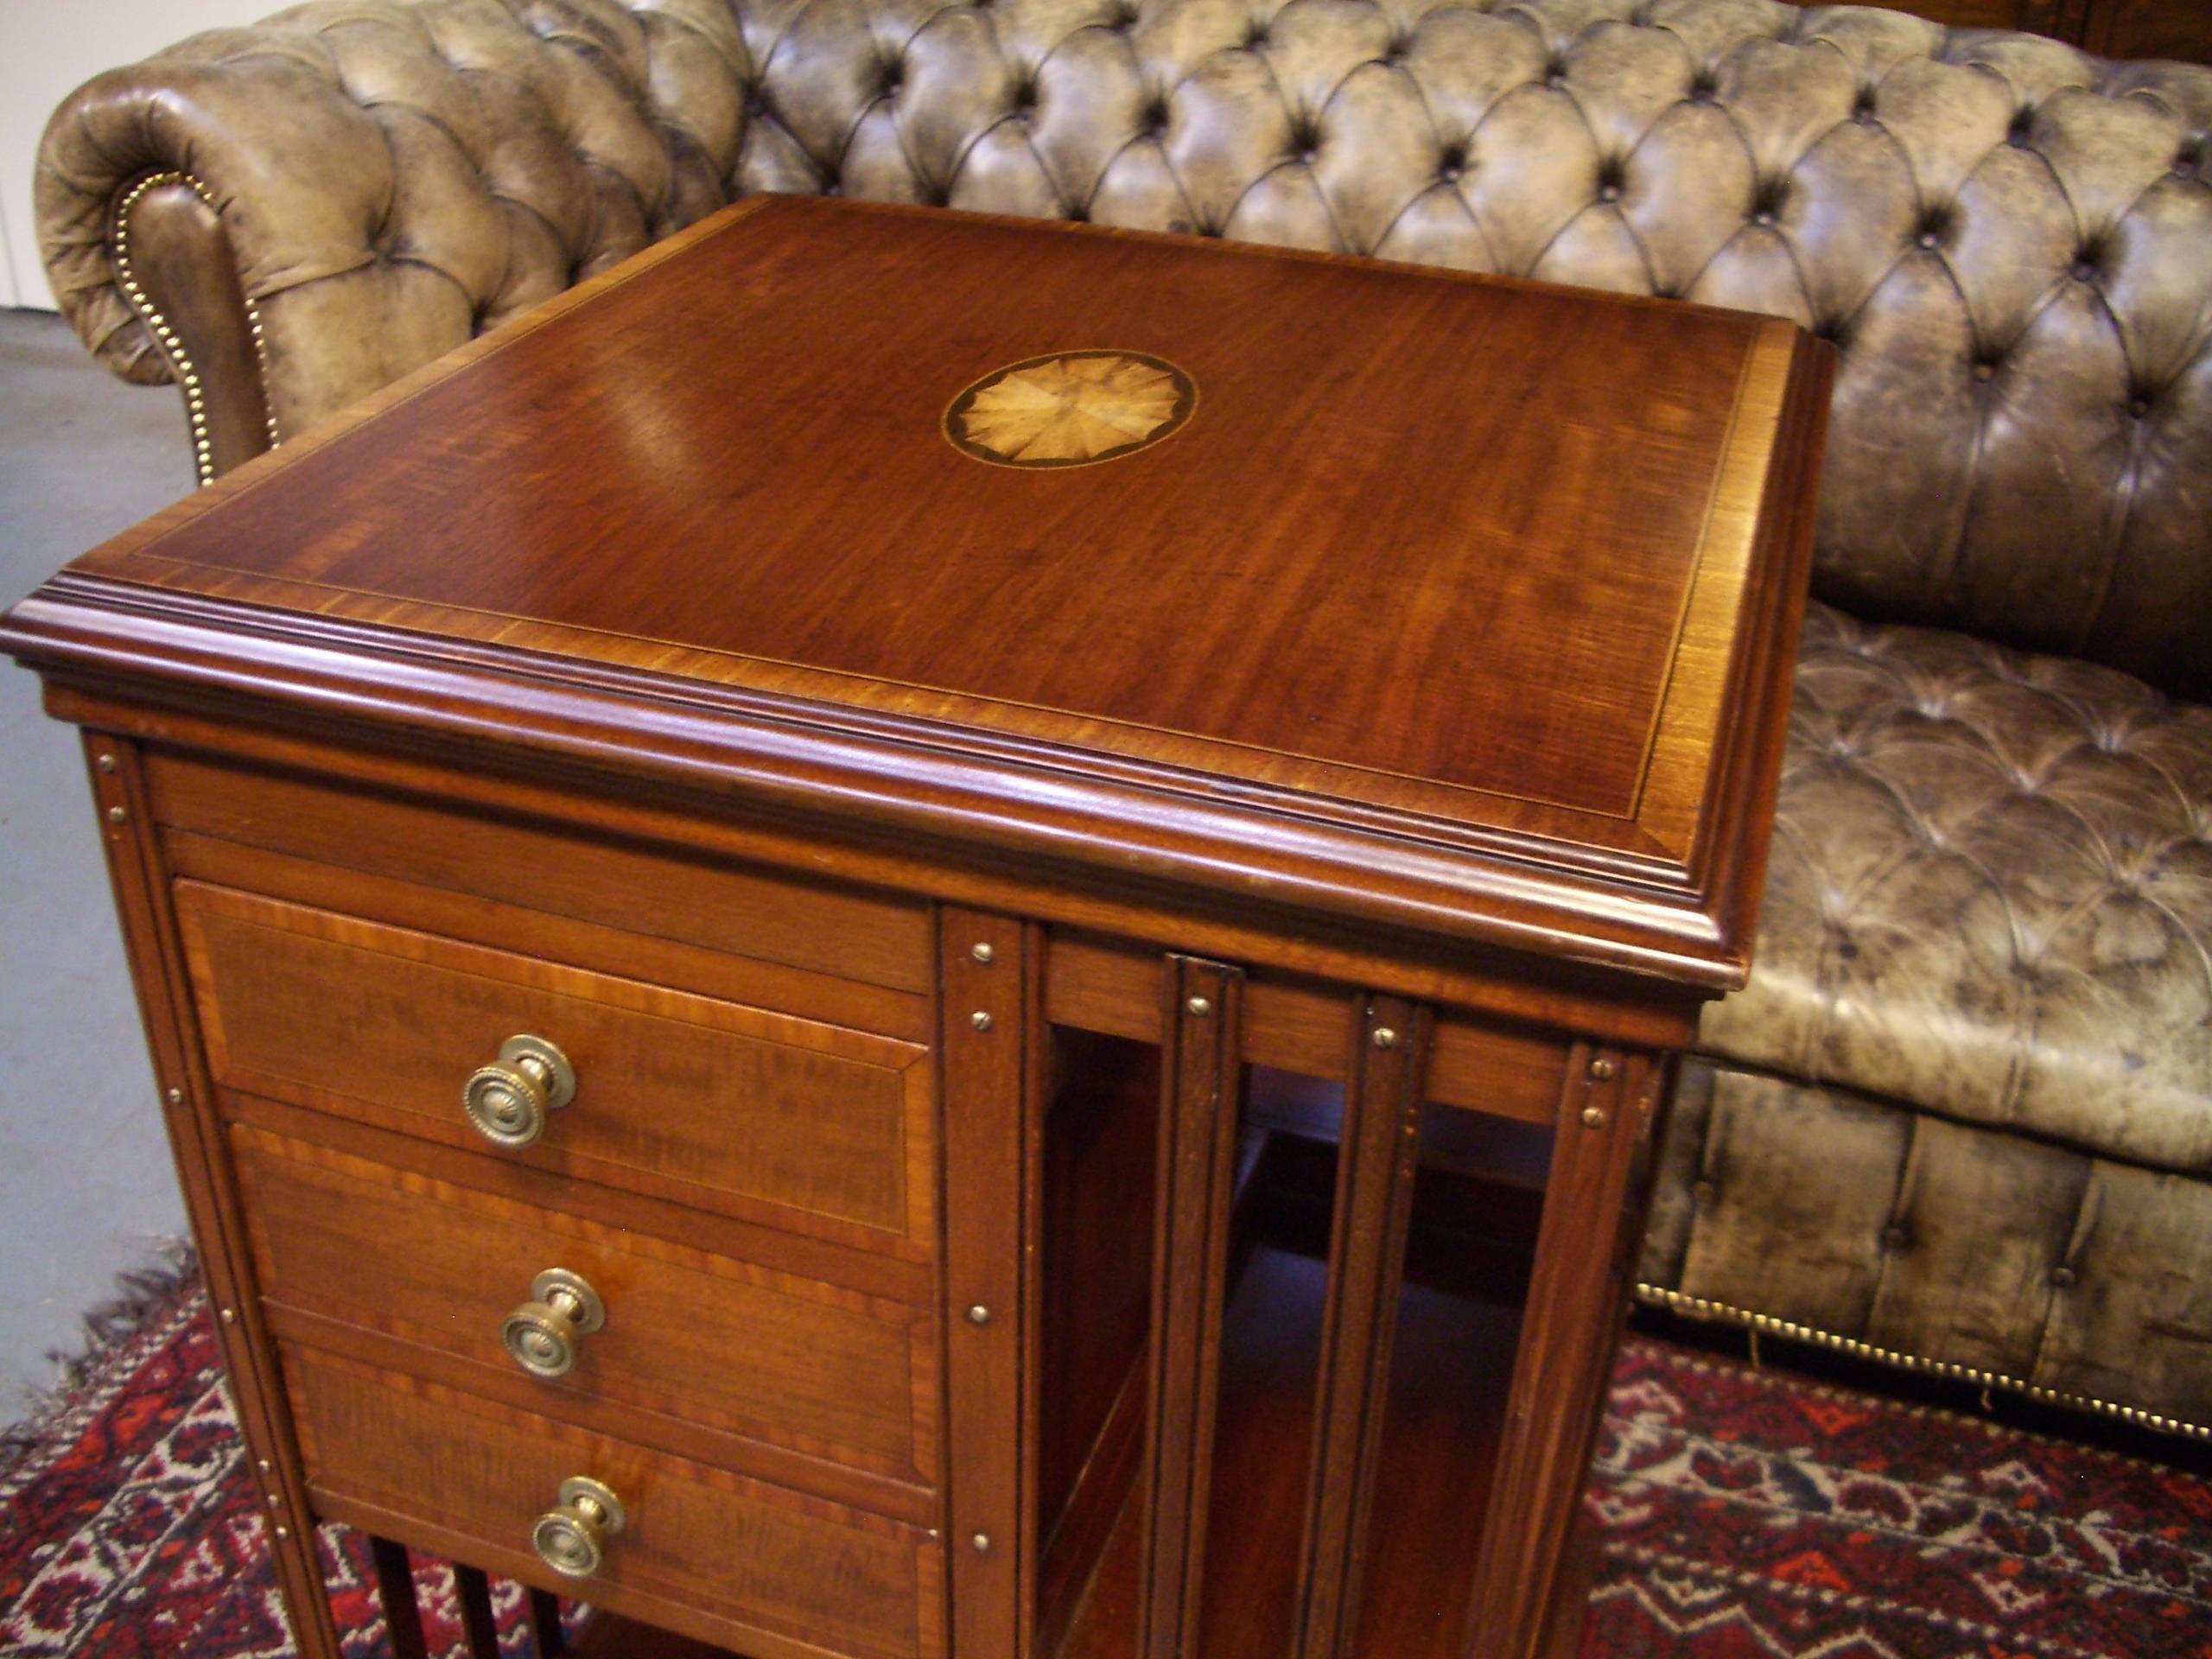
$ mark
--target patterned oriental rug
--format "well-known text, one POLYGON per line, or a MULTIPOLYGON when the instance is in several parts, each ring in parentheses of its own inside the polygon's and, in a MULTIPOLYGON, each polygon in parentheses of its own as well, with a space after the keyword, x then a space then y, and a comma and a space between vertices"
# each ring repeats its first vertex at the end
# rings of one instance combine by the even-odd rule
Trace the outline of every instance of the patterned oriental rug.
MULTIPOLYGON (((1701 1356, 1653 1339, 1630 1339, 1617 1370, 1587 1506, 1602 1526, 1603 1555, 1581 1659, 2212 1659, 2212 1484, 2171 1468, 1701 1356)), ((188 1273, 151 1287, 42 1419, 0 1441, 0 1655, 273 1659, 289 1651, 198 1282, 188 1273)), ((363 1544, 350 1534, 325 1534, 340 1621, 356 1659, 387 1652, 363 1544)), ((421 1581, 431 1650, 455 1655, 462 1640, 448 1573, 426 1565, 421 1581)), ((524 1652, 519 1592, 501 1586, 505 1652, 524 1652)))

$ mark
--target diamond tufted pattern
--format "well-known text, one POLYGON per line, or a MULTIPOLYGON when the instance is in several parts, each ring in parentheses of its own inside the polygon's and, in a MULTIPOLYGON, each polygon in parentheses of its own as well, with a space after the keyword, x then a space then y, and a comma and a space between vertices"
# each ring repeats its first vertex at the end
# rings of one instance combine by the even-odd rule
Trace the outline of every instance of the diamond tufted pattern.
POLYGON ((1892 12, 1742 0, 322 0, 250 29, 214 33, 92 83, 56 114, 40 164, 40 229, 56 288, 85 340, 123 372, 159 378, 163 360, 114 283, 108 216, 131 177, 168 168, 191 175, 220 212, 263 324, 271 410, 286 433, 748 190, 827 191, 1345 251, 1771 311, 1829 334, 1844 348, 1819 529, 1818 591, 1864 613, 1943 625, 2120 665, 2184 695, 2212 696, 2212 70, 2100 62, 2044 39, 1942 28, 1892 12))
POLYGON ((2212 1172, 2212 708, 2171 702, 2124 675, 2063 658, 2021 655, 1951 632, 1868 626, 1815 605, 1805 627, 1754 975, 1747 988, 1707 1010, 1700 1045, 1726 1060, 2164 1168, 2212 1172))

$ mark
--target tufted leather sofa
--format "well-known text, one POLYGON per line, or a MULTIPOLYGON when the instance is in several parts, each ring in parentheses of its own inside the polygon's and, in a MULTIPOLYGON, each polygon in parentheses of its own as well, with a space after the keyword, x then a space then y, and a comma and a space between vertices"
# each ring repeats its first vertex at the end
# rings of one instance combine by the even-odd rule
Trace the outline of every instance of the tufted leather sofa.
POLYGON ((1759 958, 1750 988, 1713 1008, 1684 1083, 1642 1274, 1648 1299, 2199 1433, 2212 1431, 2212 70, 2097 61, 2033 36, 1945 29, 1886 10, 1706 0, 321 0, 252 29, 210 34, 87 85, 53 119, 37 177, 42 248, 66 310, 90 349, 129 378, 182 381, 202 471, 210 475, 749 190, 832 192, 1347 251, 1763 310, 1796 319, 1841 347, 1818 550, 1759 958))

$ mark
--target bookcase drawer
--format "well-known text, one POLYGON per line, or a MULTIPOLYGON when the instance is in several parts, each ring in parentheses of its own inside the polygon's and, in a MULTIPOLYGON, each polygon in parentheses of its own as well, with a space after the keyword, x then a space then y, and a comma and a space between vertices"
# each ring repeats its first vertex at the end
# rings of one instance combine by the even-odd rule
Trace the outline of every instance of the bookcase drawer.
POLYGON ((928 1530, 561 1424, 405 1375, 289 1343, 279 1345, 309 1488, 319 1513, 373 1530, 394 1531, 625 1615, 653 1619, 768 1659, 826 1653, 857 1659, 931 1659, 942 1651, 942 1545, 928 1530), (573 1501, 561 1517, 564 1483, 592 1480, 620 1505, 620 1525, 580 1525, 573 1501), (554 1569, 551 1559, 593 1568, 582 1577, 554 1569))
POLYGON ((709 1432, 724 1448, 713 1460, 772 1479, 867 1503, 922 1513, 938 1477, 934 1312, 591 1220, 601 1190, 576 1184, 558 1212, 238 1122, 230 1130, 264 1296, 278 1329, 313 1329, 302 1314, 379 1333, 483 1368, 477 1387, 563 1418, 650 1440, 669 1419, 709 1432), (825 1462, 880 1478, 830 1483, 812 1465, 825 1462))
POLYGON ((924 1046, 194 881, 175 887, 178 917, 211 1071, 218 1084, 480 1151, 492 1144, 463 1109, 464 1085, 489 1066, 508 1077, 488 1092, 518 1099, 523 1062, 502 1057, 511 1038, 526 1033, 556 1052, 574 1076, 573 1100, 539 1099, 535 1137, 500 1154, 569 1176, 720 1210, 764 1224, 923 1261, 932 1254, 934 1128, 931 1074, 924 1046))

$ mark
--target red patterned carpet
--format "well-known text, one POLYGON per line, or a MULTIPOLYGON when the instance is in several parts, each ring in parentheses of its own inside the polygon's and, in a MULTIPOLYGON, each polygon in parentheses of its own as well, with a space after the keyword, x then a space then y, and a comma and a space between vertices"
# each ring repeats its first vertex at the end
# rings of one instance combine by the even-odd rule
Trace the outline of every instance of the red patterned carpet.
MULTIPOLYGON (((1631 1340, 1618 1370, 1589 1502, 1605 1541, 1582 1659, 2212 1659, 2212 1484, 2169 1468, 1699 1357, 1660 1342, 1631 1340)), ((200 1297, 190 1287, 165 1299, 81 1381, 66 1410, 30 1435, 0 1484, 0 1655, 237 1659, 289 1653, 200 1297)), ((385 1652, 362 1552, 344 1540, 332 1550, 340 1616, 358 1659, 385 1652)), ((426 1569, 423 1602, 433 1650, 454 1652, 461 1638, 448 1576, 426 1569)), ((524 1650, 512 1588, 500 1608, 513 1653, 524 1650)))

